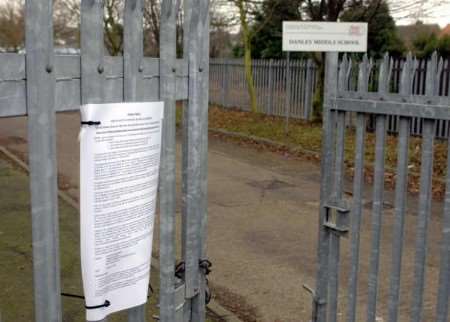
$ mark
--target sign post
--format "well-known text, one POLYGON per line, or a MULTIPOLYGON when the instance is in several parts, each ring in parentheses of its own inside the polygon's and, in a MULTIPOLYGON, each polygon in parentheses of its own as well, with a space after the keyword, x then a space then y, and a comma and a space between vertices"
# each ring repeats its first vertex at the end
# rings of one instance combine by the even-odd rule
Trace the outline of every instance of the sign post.
POLYGON ((286 76, 285 85, 286 83, 285 98, 285 133, 287 136, 289 129, 290 105, 291 101, 291 78, 290 53, 289 50, 286 54, 286 73, 285 78, 286 76))

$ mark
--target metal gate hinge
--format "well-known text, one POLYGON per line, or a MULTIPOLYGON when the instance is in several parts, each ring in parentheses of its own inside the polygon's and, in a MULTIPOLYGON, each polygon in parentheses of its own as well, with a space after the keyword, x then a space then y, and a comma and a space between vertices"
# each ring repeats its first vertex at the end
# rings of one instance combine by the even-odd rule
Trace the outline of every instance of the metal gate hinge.
POLYGON ((323 226, 329 229, 333 232, 341 236, 346 235, 349 231, 349 216, 350 210, 344 201, 338 202, 331 202, 324 205, 326 212, 325 220, 323 226))

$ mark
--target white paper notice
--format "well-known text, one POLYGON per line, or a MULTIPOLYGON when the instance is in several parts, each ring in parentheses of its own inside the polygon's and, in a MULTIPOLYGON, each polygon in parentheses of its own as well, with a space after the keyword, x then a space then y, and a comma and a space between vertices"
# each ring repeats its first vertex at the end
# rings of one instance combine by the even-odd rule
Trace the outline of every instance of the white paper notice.
POLYGON ((104 319, 108 314, 143 304, 147 301, 149 281, 154 219, 160 159, 163 102, 148 103, 92 104, 81 107, 82 128, 80 134, 80 173, 81 261, 87 320, 96 321, 104 319))

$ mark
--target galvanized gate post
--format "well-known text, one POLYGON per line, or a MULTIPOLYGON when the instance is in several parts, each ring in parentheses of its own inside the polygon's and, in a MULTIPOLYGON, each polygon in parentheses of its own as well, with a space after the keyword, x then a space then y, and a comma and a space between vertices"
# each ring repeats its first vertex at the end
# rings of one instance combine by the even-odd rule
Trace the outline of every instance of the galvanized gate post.
POLYGON ((328 268, 329 252, 330 234, 328 230, 323 224, 325 222, 327 214, 326 204, 331 193, 331 168, 333 156, 333 149, 332 145, 333 141, 332 135, 334 124, 331 115, 331 111, 333 100, 336 96, 337 92, 337 83, 338 53, 327 53, 326 58, 323 115, 322 153, 321 170, 320 212, 319 217, 318 256, 318 263, 316 292, 313 304, 313 322, 325 322, 327 318, 328 282, 329 269, 328 268))
POLYGON ((160 99, 165 101, 163 132, 160 178, 160 257, 161 261, 160 270, 160 321, 165 322, 169 322, 176 321, 175 288, 175 251, 176 181, 175 173, 176 169, 176 130, 175 126, 176 118, 176 109, 174 93, 176 92, 176 69, 175 65, 176 61, 176 30, 177 0, 164 0, 161 5, 160 50, 160 99))
POLYGON ((205 321, 205 271, 200 268, 200 262, 205 259, 206 250, 205 245, 207 206, 207 156, 208 134, 208 85, 209 63, 209 0, 189 0, 187 35, 186 50, 185 55, 189 63, 189 95, 186 107, 184 126, 186 125, 183 151, 184 171, 183 176, 184 182, 183 197, 184 233, 183 251, 185 266, 185 285, 186 309, 190 308, 190 315, 185 313, 185 321, 200 322, 205 321))
POLYGON ((55 85, 53 37, 52 6, 53 2, 49 0, 26 0, 26 76, 28 81, 26 87, 28 119, 28 132, 31 200, 34 286, 35 318, 36 322, 60 322, 62 318, 60 292, 59 232, 57 185, 55 110, 55 85))
MULTIPOLYGON (((141 67, 143 56, 143 13, 142 0, 126 0, 124 10, 124 51, 123 55, 124 65, 124 102, 134 102, 143 100, 143 90, 142 65, 141 67)), ((146 322, 146 304, 132 308, 128 310, 128 322, 146 322)))
MULTIPOLYGON (((103 22, 103 2, 96 0, 81 0, 81 28, 80 32, 81 42, 81 104, 96 103, 100 103, 104 102, 105 93, 104 88, 105 80, 104 73, 105 69, 104 64, 104 45, 103 22)), ((103 322, 107 321, 106 317, 103 322)))

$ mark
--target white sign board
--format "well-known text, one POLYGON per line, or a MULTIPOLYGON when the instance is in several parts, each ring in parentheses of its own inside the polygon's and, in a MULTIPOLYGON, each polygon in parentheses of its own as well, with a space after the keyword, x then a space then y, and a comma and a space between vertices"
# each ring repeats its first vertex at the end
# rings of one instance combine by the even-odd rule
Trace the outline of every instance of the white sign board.
POLYGON ((367 52, 368 23, 362 23, 320 22, 309 22, 283 21, 283 51, 310 52, 367 52))
POLYGON ((146 303, 149 285, 153 230, 159 172, 163 110, 163 102, 149 103, 91 104, 81 107, 82 127, 80 133, 80 219, 81 261, 87 320, 96 321, 104 319, 108 314, 140 305, 146 303))

